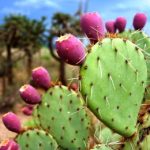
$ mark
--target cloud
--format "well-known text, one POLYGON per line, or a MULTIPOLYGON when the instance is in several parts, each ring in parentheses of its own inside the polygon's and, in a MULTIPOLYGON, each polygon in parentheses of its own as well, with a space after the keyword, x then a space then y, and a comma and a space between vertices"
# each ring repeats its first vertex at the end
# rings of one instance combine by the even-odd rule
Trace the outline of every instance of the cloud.
POLYGON ((57 8, 57 9, 61 7, 58 5, 59 4, 51 0, 17 0, 14 4, 14 6, 21 7, 28 7, 38 9, 38 8, 47 7, 57 8))

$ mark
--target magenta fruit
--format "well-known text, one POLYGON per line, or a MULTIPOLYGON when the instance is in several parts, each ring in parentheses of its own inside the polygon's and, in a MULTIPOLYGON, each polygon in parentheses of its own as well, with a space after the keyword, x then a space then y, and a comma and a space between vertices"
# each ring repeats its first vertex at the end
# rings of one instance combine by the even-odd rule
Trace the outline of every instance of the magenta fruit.
POLYGON ((60 58, 64 61, 72 65, 81 65, 83 62, 85 58, 85 50, 83 45, 81 41, 74 36, 70 34, 65 34, 67 35, 61 36, 61 37, 57 39, 56 44, 57 52, 60 58))
POLYGON ((135 30, 139 30, 143 29, 144 25, 145 26, 147 19, 146 15, 143 13, 137 13, 134 17, 133 21, 133 25, 135 30))
POLYGON ((43 67, 38 67, 32 70, 32 78, 36 85, 47 90, 51 85, 51 78, 47 70, 43 67))
POLYGON ((124 31, 126 26, 127 21, 126 20, 124 17, 118 17, 115 22, 115 26, 117 30, 118 29, 120 33, 124 31))
POLYGON ((115 33, 116 32, 115 21, 107 21, 105 24, 106 30, 110 33, 115 33))
POLYGON ((19 133, 21 130, 21 124, 20 120, 14 113, 10 112, 6 113, 8 114, 3 115, 2 120, 7 129, 13 132, 19 133))
POLYGON ((25 102, 29 104, 37 104, 41 102, 41 97, 37 90, 33 87, 31 85, 25 84, 27 85, 22 86, 19 91, 20 95, 25 102))
POLYGON ((2 143, 0 145, 0 150, 20 150, 19 146, 15 141, 11 140, 6 140, 2 141, 2 143))
POLYGON ((86 13, 81 16, 81 27, 84 33, 85 33, 92 43, 96 43, 99 39, 103 38, 105 34, 104 30, 104 26, 103 21, 101 17, 98 13, 94 12, 92 13, 86 13))
POLYGON ((26 106, 21 109, 21 110, 24 115, 31 116, 33 112, 34 111, 27 106, 26 106))

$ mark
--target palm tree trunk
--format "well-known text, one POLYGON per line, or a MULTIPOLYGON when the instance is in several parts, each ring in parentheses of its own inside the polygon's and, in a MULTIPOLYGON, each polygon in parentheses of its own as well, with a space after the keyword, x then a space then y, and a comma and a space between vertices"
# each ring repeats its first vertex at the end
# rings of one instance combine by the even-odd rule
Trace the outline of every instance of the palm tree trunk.
POLYGON ((7 72, 8 84, 11 85, 13 84, 13 69, 12 71, 13 67, 12 56, 11 50, 11 46, 9 45, 8 44, 6 48, 7 52, 7 61, 6 59, 7 63, 6 61, 7 65, 7 70, 6 68, 7 72))
POLYGON ((59 79, 62 83, 64 85, 68 84, 66 83, 66 79, 65 76, 66 78, 65 69, 65 63, 62 61, 60 61, 59 71, 60 75, 59 73, 59 79))

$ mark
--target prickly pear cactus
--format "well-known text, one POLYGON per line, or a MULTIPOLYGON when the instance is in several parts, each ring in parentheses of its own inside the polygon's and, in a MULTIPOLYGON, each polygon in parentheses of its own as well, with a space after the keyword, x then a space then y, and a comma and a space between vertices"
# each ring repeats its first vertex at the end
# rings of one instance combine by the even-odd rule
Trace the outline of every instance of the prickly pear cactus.
POLYGON ((57 150, 58 148, 58 146, 56 142, 50 134, 42 130, 35 129, 33 130, 28 130, 24 132, 19 134, 16 138, 17 143, 20 145, 21 150, 57 150))
POLYGON ((99 144, 101 145, 97 145, 94 147, 95 148, 91 150, 114 150, 112 149, 108 146, 104 144, 99 144))
POLYGON ((134 44, 127 40, 119 39, 120 38, 112 39, 106 38, 99 42, 93 46, 91 52, 88 54, 86 59, 80 70, 81 88, 81 92, 85 97, 87 105, 94 114, 109 127, 114 130, 118 133, 126 137, 133 135, 136 131, 136 125, 138 114, 142 100, 145 88, 147 77, 147 72, 146 63, 143 55, 140 49, 134 44))
POLYGON ((86 109, 83 104, 84 104, 82 98, 77 93, 72 90, 71 90, 64 86, 54 86, 49 89, 43 96, 42 102, 41 103, 37 108, 37 117, 39 120, 40 126, 47 131, 52 134, 61 147, 65 148, 66 149, 76 150, 81 149, 81 150, 86 149, 88 141, 89 131, 90 125, 90 121, 87 114, 86 109))

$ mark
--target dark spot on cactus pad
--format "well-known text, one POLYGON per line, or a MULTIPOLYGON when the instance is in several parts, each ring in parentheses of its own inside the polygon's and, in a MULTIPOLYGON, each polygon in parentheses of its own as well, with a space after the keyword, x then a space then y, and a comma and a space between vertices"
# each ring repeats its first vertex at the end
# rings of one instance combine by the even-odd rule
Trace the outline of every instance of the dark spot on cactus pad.
POLYGON ((121 107, 117 106, 117 110, 118 109, 121 107))
POLYGON ((81 109, 79 108, 75 109, 78 111, 81 109))
POLYGON ((142 81, 141 84, 144 85, 144 81, 142 81))
POLYGON ((46 107, 49 108, 50 108, 50 104, 47 104, 46 107))
POLYGON ((63 125, 62 130, 65 130, 65 127, 63 125))
POLYGON ((126 59, 125 62, 127 64, 129 64, 129 60, 126 59))
POLYGON ((39 135, 39 132, 36 132, 37 135, 39 135))
POLYGON ((131 115, 128 115, 128 118, 131 118, 131 115))
POLYGON ((59 112, 62 112, 62 108, 59 108, 59 112))
POLYGON ((63 140, 63 136, 61 136, 60 139, 63 140))
POLYGON ((125 127, 126 130, 128 130, 128 127, 125 127))
POLYGON ((71 100, 69 102, 71 105, 73 101, 71 100))
POLYGON ((39 143, 39 147, 42 147, 42 143, 39 143))
POLYGON ((52 117, 51 120, 54 120, 56 118, 52 117))
POLYGON ((64 96, 60 95, 60 99, 64 98, 62 97, 64 96))
POLYGON ((126 43, 128 41, 125 39, 123 39, 123 42, 126 43))
POLYGON ((91 81, 90 86, 93 86, 93 83, 91 81))
POLYGON ((87 70, 88 66, 86 65, 85 64, 84 69, 87 70))
POLYGON ((78 150, 81 150, 81 147, 78 147, 78 150))
POLYGON ((101 60, 100 59, 99 55, 97 58, 97 61, 101 60))
POLYGON ((70 116, 68 120, 71 121, 72 119, 70 116))
POLYGON ((78 134, 78 130, 76 130, 75 133, 78 134))
POLYGON ((49 94, 52 96, 53 95, 52 90, 49 94))
POLYGON ((85 121, 84 120, 84 118, 81 118, 81 122, 85 121))
POLYGON ((109 74, 111 73, 108 73, 108 77, 109 79, 111 75, 109 74))
POLYGON ((50 128, 52 127, 48 126, 48 130, 52 129, 50 128))
POLYGON ((29 133, 27 133, 26 136, 29 137, 29 133))
POLYGON ((132 94, 130 91, 129 95, 131 96, 132 94))
POLYGON ((74 143, 74 140, 71 140, 71 143, 74 143))
POLYGON ((114 118, 112 118, 111 121, 114 122, 114 118))
POLYGON ((27 148, 30 146, 27 144, 24 146, 27 148))
POLYGON ((37 117, 40 118, 40 114, 38 114, 37 117))
POLYGON ((118 50, 116 47, 114 50, 117 54, 118 50))

